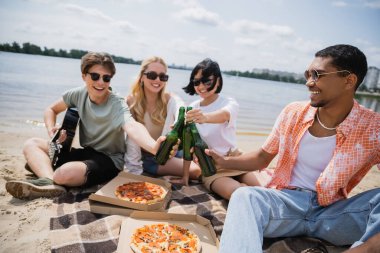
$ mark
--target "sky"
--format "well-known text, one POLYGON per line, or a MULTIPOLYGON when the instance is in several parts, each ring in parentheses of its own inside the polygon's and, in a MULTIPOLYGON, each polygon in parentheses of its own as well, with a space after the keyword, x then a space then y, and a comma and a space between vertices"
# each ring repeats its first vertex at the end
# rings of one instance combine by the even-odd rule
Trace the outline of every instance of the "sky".
POLYGON ((207 57, 218 62, 222 70, 250 71, 254 69, 267 69, 299 73, 303 73, 313 59, 316 51, 335 44, 351 44, 362 50, 367 56, 368 65, 380 68, 380 0, 217 0, 64 0, 0 0, 0 43, 11 43, 15 41, 21 44, 27 42, 43 47, 68 50, 76 49, 107 52, 114 55, 141 60, 154 55, 160 56, 169 64, 184 65, 191 68, 207 57))

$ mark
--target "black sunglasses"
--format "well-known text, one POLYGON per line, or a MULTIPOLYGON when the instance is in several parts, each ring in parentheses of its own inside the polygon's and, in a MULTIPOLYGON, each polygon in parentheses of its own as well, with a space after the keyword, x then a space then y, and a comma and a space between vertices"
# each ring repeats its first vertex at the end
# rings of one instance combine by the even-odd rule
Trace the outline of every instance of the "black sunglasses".
POLYGON ((199 86, 201 82, 202 84, 208 87, 209 87, 213 85, 215 79, 211 79, 203 77, 203 78, 197 80, 195 79, 192 80, 193 85, 195 86, 199 86))
MULTIPOLYGON (((94 81, 98 81, 101 75, 97 73, 87 73, 92 77, 90 78, 94 81)), ((112 76, 110 75, 103 75, 102 78, 103 81, 107 83, 111 81, 112 76)))
POLYGON ((168 81, 169 77, 167 74, 161 73, 159 74, 153 71, 148 71, 150 72, 146 72, 142 74, 146 75, 148 79, 152 80, 156 80, 157 77, 159 77, 159 80, 164 82, 168 81))

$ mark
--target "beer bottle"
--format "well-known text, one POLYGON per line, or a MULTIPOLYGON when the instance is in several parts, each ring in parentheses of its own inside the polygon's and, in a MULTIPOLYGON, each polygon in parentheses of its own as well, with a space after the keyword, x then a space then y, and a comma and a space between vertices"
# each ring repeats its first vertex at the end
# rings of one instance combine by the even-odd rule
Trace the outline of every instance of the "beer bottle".
POLYGON ((163 165, 166 163, 169 158, 170 154, 171 151, 174 145, 178 142, 178 138, 182 135, 183 128, 185 116, 185 107, 180 107, 179 111, 179 115, 178 119, 173 128, 170 132, 166 134, 166 139, 165 141, 161 143, 160 147, 156 154, 155 158, 158 164, 163 165))
MULTIPOLYGON (((190 124, 186 122, 183 130, 181 142, 182 142, 183 152, 183 159, 189 161, 193 160, 192 159, 191 147, 195 146, 194 145, 190 127, 190 124)), ((192 107, 187 107, 186 112, 192 110, 192 107)))
POLYGON ((206 143, 202 140, 197 129, 195 125, 196 124, 192 122, 190 125, 191 132, 194 144, 194 151, 196 156, 197 156, 199 164, 201 168, 202 174, 204 177, 208 177, 214 175, 216 172, 216 168, 213 159, 205 153, 205 149, 209 148, 208 147, 206 143))

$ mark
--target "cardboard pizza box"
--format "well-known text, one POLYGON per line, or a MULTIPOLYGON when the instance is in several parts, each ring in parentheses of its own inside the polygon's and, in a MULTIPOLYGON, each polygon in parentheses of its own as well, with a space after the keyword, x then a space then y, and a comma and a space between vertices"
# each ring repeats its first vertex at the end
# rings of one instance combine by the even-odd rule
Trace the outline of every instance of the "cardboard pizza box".
MULTIPOLYGON (((96 201, 92 200, 89 200, 90 211, 94 213, 110 215, 119 215, 128 216, 133 212, 137 209, 133 209, 114 205, 96 201)), ((159 209, 153 211, 159 211, 166 212, 165 207, 167 206, 163 206, 159 209)))
POLYGON ((209 220, 198 215, 180 214, 152 211, 154 212, 138 211, 133 211, 128 218, 123 221, 121 228, 117 250, 118 253, 134 253, 130 247, 131 237, 135 229, 146 225, 166 222, 170 224, 175 224, 191 230, 192 231, 197 234, 201 242, 202 247, 201 252, 208 253, 218 253, 219 242, 209 220))
POLYGON ((149 211, 154 210, 158 210, 166 207, 170 199, 171 195, 171 184, 161 179, 153 178, 141 175, 132 174, 124 171, 121 171, 116 177, 109 182, 96 192, 90 195, 89 198, 90 200, 97 201, 102 203, 109 204, 131 209, 149 211), (127 183, 138 181, 154 183, 163 187, 167 190, 167 194, 163 200, 159 202, 151 204, 144 204, 136 203, 119 199, 115 195, 115 190, 117 186, 127 183))

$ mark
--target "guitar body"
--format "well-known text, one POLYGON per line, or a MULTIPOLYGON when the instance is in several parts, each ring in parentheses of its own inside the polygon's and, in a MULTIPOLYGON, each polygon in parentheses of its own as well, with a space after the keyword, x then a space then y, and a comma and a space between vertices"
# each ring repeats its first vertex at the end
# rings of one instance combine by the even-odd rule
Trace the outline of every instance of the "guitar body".
POLYGON ((76 130, 79 120, 79 116, 78 111, 74 108, 68 108, 66 112, 63 120, 62 125, 60 128, 52 138, 50 144, 50 146, 49 155, 52 161, 52 165, 55 166, 61 154, 65 152, 70 152, 72 144, 72 142, 74 138, 76 130), (66 134, 67 136, 65 140, 61 143, 60 143, 56 141, 58 140, 62 130, 66 130, 66 134))

